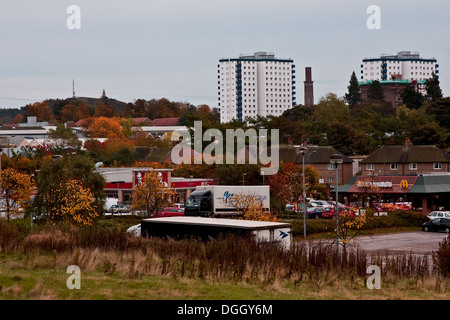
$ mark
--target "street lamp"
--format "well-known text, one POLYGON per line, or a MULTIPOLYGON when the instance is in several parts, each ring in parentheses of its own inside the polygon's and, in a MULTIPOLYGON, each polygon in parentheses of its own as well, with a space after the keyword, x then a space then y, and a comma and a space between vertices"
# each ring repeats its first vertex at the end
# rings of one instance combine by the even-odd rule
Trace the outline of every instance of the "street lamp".
POLYGON ((305 153, 307 149, 307 146, 306 148, 303 144, 299 146, 295 146, 293 147, 300 148, 300 152, 302 153, 302 200, 303 223, 304 238, 306 238, 306 199, 305 180, 305 153))
POLYGON ((242 175, 243 177, 242 184, 244 187, 245 180, 244 179, 246 175, 246 173, 242 173, 244 174, 242 175))
POLYGON ((336 242, 336 247, 338 251, 339 249, 339 217, 338 196, 338 164, 343 163, 343 158, 341 154, 332 154, 330 157, 330 163, 334 164, 335 168, 335 195, 336 193, 335 199, 335 203, 336 223, 336 235, 337 233, 336 242))

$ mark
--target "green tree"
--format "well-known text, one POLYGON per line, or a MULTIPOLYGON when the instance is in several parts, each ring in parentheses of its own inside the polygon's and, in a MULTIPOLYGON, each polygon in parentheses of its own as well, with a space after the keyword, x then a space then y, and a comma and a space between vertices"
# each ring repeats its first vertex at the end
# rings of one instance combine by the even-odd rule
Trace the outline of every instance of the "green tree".
POLYGON ((426 80, 425 83, 425 88, 426 92, 425 97, 426 101, 433 102, 434 102, 443 97, 443 94, 441 89, 439 80, 435 73, 433 71, 432 76, 432 77, 426 80))
POLYGON ((381 81, 375 80, 370 84, 367 97, 370 101, 371 100, 385 101, 385 98, 384 91, 380 82, 381 81))
POLYGON ((442 98, 435 101, 436 102, 427 103, 426 106, 426 113, 434 117, 436 122, 443 128, 445 128, 450 131, 450 97, 445 97, 447 98, 442 98))
POLYGON ((344 100, 337 97, 337 95, 333 93, 329 93, 324 97, 321 98, 314 111, 314 120, 318 126, 319 130, 322 130, 328 126, 328 124, 334 121, 345 122, 350 120, 350 111, 349 106, 345 104, 344 100))
POLYGON ((55 147, 59 148, 63 148, 70 147, 77 149, 80 149, 82 145, 81 141, 78 138, 75 132, 73 132, 70 128, 66 128, 63 124, 58 124, 56 128, 57 129, 50 129, 49 132, 48 136, 50 139, 54 139, 55 143, 55 147))
POLYGON ((435 145, 441 148, 445 148, 446 145, 444 136, 445 136, 444 130, 440 126, 434 122, 430 123, 427 123, 420 126, 416 126, 411 128, 409 135, 412 143, 416 145, 435 145))
POLYGON ((348 92, 349 93, 345 94, 345 99, 351 109, 356 105, 362 102, 361 92, 355 72, 353 71, 352 75, 351 76, 350 83, 348 87, 348 92))
POLYGON ((97 209, 99 214, 103 214, 103 205, 106 197, 103 189, 106 183, 105 179, 100 173, 95 171, 94 163, 89 157, 80 155, 57 158, 43 163, 36 177, 37 194, 34 201, 34 204, 39 213, 48 213, 55 209, 51 207, 52 203, 48 199, 53 199, 60 194, 59 190, 61 183, 71 180, 76 180, 80 182, 82 186, 91 192, 94 200, 93 204, 97 209))
POLYGON ((417 109, 421 107, 424 101, 424 97, 420 92, 415 90, 412 86, 408 85, 404 89, 401 94, 401 99, 402 97, 403 102, 408 108, 413 109, 417 109))

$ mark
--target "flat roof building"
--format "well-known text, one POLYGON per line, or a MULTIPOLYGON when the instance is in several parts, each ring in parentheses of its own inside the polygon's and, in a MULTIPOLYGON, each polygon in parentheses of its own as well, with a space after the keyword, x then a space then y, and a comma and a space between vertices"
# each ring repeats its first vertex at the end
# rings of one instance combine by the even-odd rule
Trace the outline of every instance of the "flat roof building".
POLYGON ((279 116, 285 111, 296 105, 295 90, 295 66, 292 59, 277 59, 273 53, 261 52, 257 52, 252 55, 242 55, 238 58, 226 58, 220 59, 218 66, 218 103, 220 111, 220 121, 223 123, 229 122, 235 119, 241 121, 248 117, 265 116, 271 115, 279 116))

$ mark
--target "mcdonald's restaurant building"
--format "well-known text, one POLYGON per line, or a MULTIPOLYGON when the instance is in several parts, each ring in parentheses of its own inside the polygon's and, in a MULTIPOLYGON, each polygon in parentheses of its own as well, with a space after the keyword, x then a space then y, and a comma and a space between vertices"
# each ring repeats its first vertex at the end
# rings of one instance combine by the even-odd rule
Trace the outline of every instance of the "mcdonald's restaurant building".
POLYGON ((362 176, 355 176, 345 185, 339 186, 338 191, 340 195, 340 200, 345 201, 347 205, 351 202, 357 202, 360 206, 365 207, 369 206, 374 208, 379 211, 385 211, 377 207, 387 208, 395 204, 395 207, 418 211, 425 213, 435 210, 450 210, 450 173, 445 174, 431 174, 392 176, 376 176, 372 175, 362 176))
POLYGON ((413 145, 410 140, 406 139, 404 145, 381 146, 378 150, 360 162, 360 175, 354 177, 345 185, 339 186, 338 191, 343 194, 340 197, 347 202, 357 201, 364 205, 368 203, 376 209, 376 204, 383 207, 389 207, 389 204, 400 204, 392 207, 401 207, 405 205, 412 210, 421 211, 425 213, 434 210, 450 210, 450 154, 434 145, 413 145))

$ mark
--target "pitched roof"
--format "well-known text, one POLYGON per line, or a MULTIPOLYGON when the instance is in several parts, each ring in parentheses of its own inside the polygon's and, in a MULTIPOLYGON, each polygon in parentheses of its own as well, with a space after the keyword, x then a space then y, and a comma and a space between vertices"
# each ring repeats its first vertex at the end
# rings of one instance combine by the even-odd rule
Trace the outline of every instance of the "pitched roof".
POLYGON ((137 118, 132 118, 132 119, 135 123, 140 124, 144 123, 145 124, 150 125, 152 122, 149 118, 145 117, 139 117, 137 118))
POLYGON ((152 126, 177 126, 179 122, 179 118, 178 117, 176 118, 159 118, 152 120, 151 125, 152 126))
POLYGON ((418 177, 416 182, 412 188, 407 193, 422 193, 426 194, 427 193, 431 194, 440 193, 445 193, 450 192, 450 175, 438 175, 434 176, 430 175, 423 175, 418 177))
MULTIPOLYGON (((305 153, 305 163, 310 164, 326 163, 330 163, 330 156, 333 154, 339 154, 343 156, 343 163, 352 163, 352 160, 331 146, 308 146, 305 153)), ((290 145, 281 145, 279 148, 279 157, 280 161, 287 163, 294 163, 301 164, 303 161, 302 154, 300 151, 300 149, 290 145)))
POLYGON ((361 162, 362 164, 371 163, 420 163, 443 162, 450 162, 450 155, 443 150, 434 145, 411 145, 409 146, 397 145, 395 146, 383 146, 361 162))

